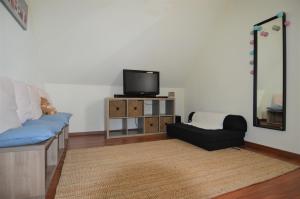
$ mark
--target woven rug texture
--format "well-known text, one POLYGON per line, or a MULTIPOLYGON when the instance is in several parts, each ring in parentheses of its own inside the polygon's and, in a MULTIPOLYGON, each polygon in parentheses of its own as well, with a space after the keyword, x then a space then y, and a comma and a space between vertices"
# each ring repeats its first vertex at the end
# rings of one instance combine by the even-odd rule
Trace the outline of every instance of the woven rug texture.
POLYGON ((298 166, 276 159, 243 149, 239 150, 231 148, 209 152, 200 148, 176 139, 158 141, 92 148, 71 150, 67 152, 55 199, 157 199, 163 199, 176 198, 189 199, 210 198, 276 177, 298 168, 298 166))

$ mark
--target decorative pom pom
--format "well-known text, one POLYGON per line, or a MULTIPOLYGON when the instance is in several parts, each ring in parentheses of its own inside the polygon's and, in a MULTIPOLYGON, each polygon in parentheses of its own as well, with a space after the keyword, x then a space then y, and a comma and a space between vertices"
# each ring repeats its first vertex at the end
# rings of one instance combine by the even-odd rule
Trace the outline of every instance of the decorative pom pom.
POLYGON ((290 26, 291 22, 287 20, 284 22, 284 25, 287 26, 285 27, 290 26))
POLYGON ((277 15, 276 16, 280 18, 281 17, 283 17, 284 13, 285 12, 280 11, 282 12, 277 13, 277 15))
POLYGON ((264 36, 264 32, 262 32, 261 31, 260 36, 264 36))
POLYGON ((277 25, 273 25, 272 28, 272 30, 277 31, 278 31, 282 28, 281 27, 277 25))
POLYGON ((262 31, 260 34, 260 36, 266 37, 270 34, 268 32, 262 31))
POLYGON ((268 32, 264 32, 264 37, 268 37, 269 33, 268 32))
POLYGON ((262 29, 262 27, 260 26, 254 26, 254 30, 257 31, 261 31, 262 29))

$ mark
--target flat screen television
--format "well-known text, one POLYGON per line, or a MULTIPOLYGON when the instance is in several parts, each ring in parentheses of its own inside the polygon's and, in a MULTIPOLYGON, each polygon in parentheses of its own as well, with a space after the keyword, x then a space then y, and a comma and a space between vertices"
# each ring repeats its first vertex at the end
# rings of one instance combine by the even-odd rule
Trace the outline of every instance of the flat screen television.
POLYGON ((159 81, 159 72, 155 71, 151 71, 133 70, 124 69, 123 72, 123 89, 124 95, 128 96, 139 97, 154 97, 159 94, 160 90, 159 81))

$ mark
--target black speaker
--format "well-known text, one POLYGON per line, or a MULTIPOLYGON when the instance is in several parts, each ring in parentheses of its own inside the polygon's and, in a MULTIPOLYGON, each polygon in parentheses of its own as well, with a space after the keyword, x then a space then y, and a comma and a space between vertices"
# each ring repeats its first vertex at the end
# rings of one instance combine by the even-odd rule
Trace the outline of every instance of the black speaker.
POLYGON ((181 123, 181 116, 176 115, 175 118, 175 123, 181 123))

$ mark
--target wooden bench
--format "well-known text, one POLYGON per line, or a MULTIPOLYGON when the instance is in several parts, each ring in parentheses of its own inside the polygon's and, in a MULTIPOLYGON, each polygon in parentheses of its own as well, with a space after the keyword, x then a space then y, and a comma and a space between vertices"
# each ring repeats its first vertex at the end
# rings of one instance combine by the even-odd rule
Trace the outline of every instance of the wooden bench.
POLYGON ((45 198, 48 189, 56 169, 67 147, 69 127, 65 126, 56 136, 44 142, 38 144, 16 147, 0 148, 0 199, 15 199, 38 198, 45 198))

